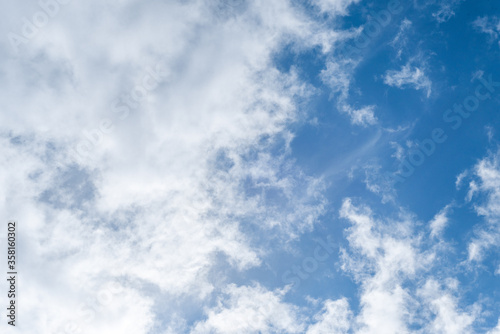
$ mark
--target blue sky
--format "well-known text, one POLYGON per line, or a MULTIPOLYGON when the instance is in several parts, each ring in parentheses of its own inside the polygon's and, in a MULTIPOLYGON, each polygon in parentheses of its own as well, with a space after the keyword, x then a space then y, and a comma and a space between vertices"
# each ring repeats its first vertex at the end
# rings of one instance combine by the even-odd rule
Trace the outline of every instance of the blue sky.
POLYGON ((0 17, 0 105, 1 203, 4 220, 18 220, 20 289, 17 328, 1 323, 1 333, 220 333, 393 334, 412 333, 500 333, 500 258, 500 157, 498 127, 500 119, 500 5, 490 1, 445 0, 383 1, 344 0, 84 1, 47 0, 5 4, 0 17))

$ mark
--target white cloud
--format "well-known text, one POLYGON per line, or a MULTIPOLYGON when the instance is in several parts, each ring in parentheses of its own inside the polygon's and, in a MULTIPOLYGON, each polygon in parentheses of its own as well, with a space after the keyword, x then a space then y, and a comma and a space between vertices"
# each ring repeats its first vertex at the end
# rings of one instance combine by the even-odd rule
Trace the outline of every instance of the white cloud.
MULTIPOLYGON (((376 22, 373 18, 362 26, 349 30, 345 30, 338 33, 336 41, 336 54, 328 59, 326 63, 326 68, 322 70, 320 76, 322 80, 331 90, 331 97, 336 99, 336 106, 338 111, 348 115, 352 124, 365 127, 377 124, 378 121, 375 115, 375 105, 369 105, 360 106, 351 104, 350 99, 351 91, 355 85, 354 76, 357 67, 362 61, 362 56, 363 50, 367 45, 363 43, 363 47, 358 46, 360 39, 367 43, 374 37, 365 33, 364 28, 370 23, 376 22)), ((345 15, 348 5, 359 1, 343 0, 315 0, 315 2, 324 11, 345 15)))
POLYGON ((348 301, 345 298, 333 301, 331 300, 324 301, 323 309, 314 316, 315 323, 308 327, 306 334, 339 334, 348 333, 351 326, 352 316, 348 301))
MULTIPOLYGON (((237 271, 259 266, 266 251, 261 248, 261 240, 289 240, 310 229, 324 209, 322 180, 306 176, 289 158, 289 144, 294 135, 287 129, 292 123, 303 121, 296 105, 311 94, 312 89, 300 81, 295 73, 280 73, 272 63, 272 55, 286 43, 293 42, 299 47, 327 46, 336 38, 331 30, 316 25, 287 1, 253 1, 227 15, 211 16, 213 8, 201 1, 140 2, 122 1, 106 4, 96 1, 68 3, 16 56, 9 43, 2 39, 1 71, 5 97, 1 102, 0 128, 4 169, 0 181, 2 196, 10 198, 0 206, 21 224, 24 234, 21 258, 24 262, 23 301, 20 313, 27 315, 19 333, 51 333, 72 323, 89 333, 132 330, 136 333, 145 333, 154 325, 173 331, 183 326, 182 318, 192 302, 200 305, 227 282, 213 269, 222 265, 237 271), (114 295, 102 316, 108 322, 88 321, 89 306, 95 305, 99 287, 115 281, 123 285, 126 293, 114 295), (129 99, 134 87, 140 87, 147 73, 159 62, 168 75, 138 103, 132 101, 116 105, 116 98, 129 99), (90 147, 82 158, 75 159, 70 152, 81 143, 90 147), (106 118, 115 126, 106 133, 97 129, 106 118), (160 310, 154 306, 160 300, 185 300, 179 304, 169 302, 160 310), (131 324, 132 316, 118 317, 134 313, 142 319, 131 324), (49 279, 46 272, 57 272, 56 280, 49 279), (137 302, 123 303, 126 295, 137 302), (249 229, 257 230, 253 236, 244 232, 249 229), (93 144, 82 130, 94 137, 93 144), (80 305, 86 295, 91 300, 80 305)), ((18 29, 8 17, 14 14, 1 11, 1 29, 18 29)), ((106 307, 97 302, 97 313, 106 307)))
POLYGON ((324 12, 328 13, 331 15, 346 15, 348 7, 352 4, 358 3, 361 0, 313 0, 313 3, 317 5, 323 13, 324 12))
POLYGON ((496 327, 490 331, 487 332, 487 334, 500 334, 500 318, 496 327))
POLYGON ((357 62, 351 59, 339 61, 333 60, 327 62, 327 67, 321 73, 321 77, 324 83, 328 85, 332 90, 332 94, 336 96, 337 100, 337 109, 341 112, 346 113, 350 117, 352 124, 363 126, 375 125, 377 121, 374 111, 375 107, 370 105, 359 108, 354 107, 348 103, 349 92, 353 79, 354 70, 357 65, 357 62))
POLYGON ((394 202, 396 197, 396 191, 394 187, 394 182, 389 178, 385 177, 381 172, 381 167, 376 164, 370 164, 364 167, 365 175, 364 183, 365 183, 367 189, 372 192, 381 196, 383 203, 394 202))
POLYGON ((481 32, 489 35, 491 40, 496 40, 499 38, 500 30, 500 19, 496 17, 491 17, 486 16, 482 17, 478 17, 473 23, 474 27, 480 31, 481 32))
POLYGON ((366 106, 359 109, 352 108, 351 106, 345 105, 343 107, 343 111, 347 113, 350 117, 353 124, 357 125, 361 125, 363 126, 376 124, 377 120, 374 113, 375 106, 366 106))
POLYGON ((433 276, 433 267, 440 263, 440 253, 443 249, 436 243, 428 244, 422 235, 415 232, 416 225, 412 216, 404 213, 395 221, 390 219, 378 220, 370 209, 364 206, 355 206, 350 199, 345 199, 340 212, 341 217, 348 219, 352 225, 347 231, 347 238, 349 242, 349 248, 345 250, 343 268, 354 275, 360 285, 360 312, 355 317, 355 333, 374 333, 379 334, 398 333, 469 333, 480 312, 479 306, 475 304, 464 307, 460 301, 458 281, 451 277, 445 281, 449 283, 442 287, 437 283, 438 278, 433 276))
POLYGON ((471 201, 474 195, 478 190, 478 186, 476 182, 474 181, 470 181, 469 185, 469 189, 467 194, 466 197, 466 201, 469 202, 471 201))
POLYGON ((417 90, 423 90, 426 92, 426 96, 429 97, 432 91, 432 83, 425 73, 423 69, 415 66, 413 66, 408 63, 402 67, 400 71, 394 70, 388 70, 384 76, 384 83, 392 87, 396 87, 402 89, 410 87, 417 90))
POLYGON ((419 263, 415 247, 415 241, 411 240, 410 232, 408 223, 402 223, 391 234, 388 229, 380 230, 381 225, 373 219, 371 210, 365 207, 355 207, 348 198, 343 203, 340 216, 347 219, 354 225, 348 230, 348 239, 352 254, 345 257, 344 269, 352 272, 361 283, 361 312, 356 318, 359 328, 358 333, 403 333, 408 332, 407 322, 406 318, 408 313, 409 303, 408 293, 402 286, 405 277, 411 277, 423 263, 419 263))
POLYGON ((485 127, 485 131, 488 138, 488 141, 491 143, 493 141, 495 133, 495 129, 492 126, 488 125, 486 126, 485 127))
POLYGON ((458 301, 450 294, 441 288, 439 283, 431 278, 425 284, 417 293, 422 296, 424 300, 435 315, 431 322, 426 327, 426 332, 433 333, 470 333, 472 324, 475 320, 479 310, 473 306, 469 312, 459 310, 458 301))
POLYGON ((446 22, 451 19, 455 15, 455 11, 463 0, 447 0, 439 2, 440 8, 435 13, 431 14, 438 23, 442 23, 446 22))
POLYGON ((391 46, 395 48, 397 51, 397 55, 400 59, 402 55, 405 50, 406 47, 408 42, 408 34, 413 24, 412 21, 411 21, 406 18, 404 19, 403 19, 400 25, 399 30, 397 34, 391 42, 391 46))
POLYGON ((449 218, 448 217, 449 214, 451 209, 451 205, 448 205, 442 209, 439 213, 435 215, 433 219, 430 221, 431 237, 440 237, 442 234, 445 228, 447 227, 449 218))
POLYGON ((353 318, 347 299, 343 298, 338 300, 325 300, 322 304, 322 308, 309 319, 305 314, 307 310, 285 302, 284 297, 287 292, 287 288, 280 290, 270 291, 257 284, 250 286, 243 286, 229 285, 217 301, 217 305, 206 310, 206 319, 198 322, 193 326, 191 333, 222 333, 296 333, 319 334, 341 334, 348 333, 352 325, 353 318))
MULTIPOLYGON (((324 52, 345 36, 314 22, 286 0, 210 4, 200 1, 143 2, 126 0, 107 3, 97 1, 71 2, 15 54, 7 40, 1 40, 0 81, 3 85, 0 119, 1 162, 0 189, 2 211, 18 221, 22 234, 20 255, 23 277, 20 314, 25 316, 18 333, 51 333, 79 328, 83 333, 147 333, 156 328, 166 333, 197 332, 246 333, 262 332, 309 333, 362 332, 401 333, 408 330, 408 315, 416 294, 404 285, 432 261, 432 254, 423 254, 409 218, 385 227, 366 209, 345 200, 341 215, 353 224, 348 231, 349 250, 344 258, 344 269, 362 282, 360 314, 354 315, 345 299, 323 301, 322 309, 307 319, 308 312, 284 300, 286 288, 271 291, 259 285, 234 285, 220 266, 239 273, 262 264, 268 250, 261 245, 280 247, 312 228, 325 209, 323 180, 305 175, 290 157, 291 125, 304 120, 297 106, 315 92, 293 70, 283 74, 274 67, 273 57, 285 44, 300 48, 321 47, 324 52), (166 73, 155 88, 148 91, 140 103, 128 101, 157 63, 166 73), (186 315, 204 310, 206 317, 192 326, 186 315), (76 160, 71 151, 84 142, 88 152, 76 160), (114 127, 107 132, 98 129, 109 120, 114 127)), ((369 125, 377 123, 372 105, 355 108, 346 103, 353 76, 332 60, 324 72, 324 79, 340 97, 340 111, 347 113, 354 124, 369 125)), ((41 8, 22 3, 12 11, 9 3, 0 14, 0 30, 20 32, 19 19, 41 8)), ((319 1, 315 4, 331 15, 344 15, 351 1, 319 1)), ((462 327, 470 320, 454 305, 454 312, 462 327)), ((434 313, 443 313, 437 304, 434 313)))
POLYGON ((469 245, 469 260, 482 261, 486 251, 493 247, 500 245, 500 179, 500 152, 492 153, 480 161, 476 164, 473 170, 476 180, 471 181, 469 188, 469 193, 467 199, 470 201, 475 193, 480 193, 485 195, 485 200, 475 206, 477 213, 485 218, 485 223, 477 228, 475 236, 469 245))
POLYGON ((465 170, 457 176, 455 184, 457 190, 460 189, 461 185, 462 185, 462 181, 468 176, 468 172, 469 171, 465 170))
POLYGON ((191 333, 219 333, 223 334, 238 333, 300 333, 304 331, 304 325, 300 320, 299 311, 296 306, 282 302, 282 298, 286 290, 280 290, 272 292, 266 290, 258 285, 251 287, 230 285, 224 293, 228 296, 218 301, 218 305, 214 308, 209 310, 205 321, 197 323, 191 333))

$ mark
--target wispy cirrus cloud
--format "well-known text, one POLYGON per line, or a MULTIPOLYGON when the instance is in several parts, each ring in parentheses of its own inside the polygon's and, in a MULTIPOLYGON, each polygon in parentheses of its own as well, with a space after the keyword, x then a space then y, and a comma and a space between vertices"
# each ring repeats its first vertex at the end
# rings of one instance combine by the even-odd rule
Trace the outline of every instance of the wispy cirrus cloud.
POLYGON ((337 107, 339 111, 347 114, 354 125, 367 126, 376 124, 377 120, 374 112, 375 106, 371 105, 358 108, 354 107, 348 102, 349 94, 352 85, 354 69, 357 65, 356 61, 352 60, 347 60, 333 61, 333 60, 327 63, 327 67, 321 73, 322 80, 331 88, 335 98, 337 98, 337 107))
POLYGON ((500 244, 500 158, 499 152, 492 152, 486 157, 479 161, 472 170, 474 175, 473 179, 469 185, 469 190, 468 199, 471 200, 475 197, 484 198, 475 203, 475 208, 478 215, 484 218, 485 222, 477 227, 476 235, 470 243, 468 247, 469 255, 469 260, 474 261, 481 262, 491 249, 496 249, 500 244))
POLYGON ((500 32, 500 20, 498 17, 482 16, 484 17, 479 17, 473 22, 473 26, 482 33, 489 35, 491 41, 495 41, 498 40, 500 32))
POLYGON ((402 66, 400 70, 388 70, 383 77, 384 83, 392 87, 396 87, 400 89, 412 88, 417 90, 421 90, 425 91, 427 97, 430 97, 432 90, 432 82, 425 73, 424 68, 412 65, 408 62, 406 65, 402 66))
POLYGON ((449 21, 456 14, 455 11, 459 8, 460 4, 465 0, 445 0, 447 1, 443 1, 439 2, 439 9, 435 12, 432 15, 438 23, 443 23, 449 21))

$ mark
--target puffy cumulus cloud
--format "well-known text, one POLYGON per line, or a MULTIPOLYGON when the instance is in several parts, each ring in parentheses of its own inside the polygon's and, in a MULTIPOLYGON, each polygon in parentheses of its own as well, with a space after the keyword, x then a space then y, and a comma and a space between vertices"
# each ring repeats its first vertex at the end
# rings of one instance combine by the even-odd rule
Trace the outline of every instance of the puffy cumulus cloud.
MULTIPOLYGON (((447 260, 447 248, 441 247, 441 242, 431 237, 434 230, 431 225, 418 232, 418 223, 413 216, 403 211, 395 218, 380 218, 367 206, 354 204, 352 199, 344 199, 339 215, 350 222, 351 226, 346 229, 347 244, 342 251, 342 269, 353 277, 358 286, 359 296, 359 308, 354 311, 345 297, 335 300, 313 300, 313 306, 296 306, 284 300, 288 289, 269 290, 257 284, 246 286, 229 285, 225 287, 213 306, 206 308, 205 319, 197 322, 190 329, 190 333, 305 333, 309 334, 330 333, 369 333, 373 334, 402 333, 444 333, 449 334, 478 332, 479 324, 488 312, 483 312, 481 302, 465 303, 460 287, 462 283, 454 276, 455 272, 435 269, 447 260)), ((450 209, 444 208, 436 217, 450 209)), ((495 333, 496 329, 491 329, 490 333, 495 333)))
MULTIPOLYGON (((142 333, 152 326, 150 309, 153 303, 150 297, 141 294, 135 289, 115 281, 114 285, 109 277, 89 275, 82 277, 72 277, 71 272, 75 269, 74 264, 82 264, 96 235, 91 219, 82 219, 83 212, 88 209, 92 198, 91 192, 81 184, 86 184, 87 180, 57 180, 58 171, 49 167, 54 151, 52 147, 34 137, 13 137, 3 134, 1 140, 1 151, 5 158, 2 164, 2 197, 9 200, 2 201, 1 207, 11 217, 17 219, 18 243, 18 270, 23 272, 22 286, 24 302, 20 303, 18 313, 24 313, 27 318, 16 330, 26 334, 35 330, 42 333, 97 332, 119 333, 129 329, 142 333), (46 191, 54 185, 54 181, 59 181, 63 184, 57 201, 51 202, 55 196, 43 197, 46 191), (75 186, 73 193, 67 191, 66 186, 75 186)), ((84 177, 84 171, 74 171, 75 175, 84 177)), ((2 289, 6 287, 2 281, 2 289)))
POLYGON ((460 283, 453 277, 444 280, 445 284, 438 284, 444 278, 435 276, 433 268, 442 261, 442 248, 437 244, 426 241, 430 231, 419 233, 415 230, 417 225, 412 216, 402 213, 397 220, 388 219, 378 220, 369 207, 353 204, 352 199, 345 199, 339 214, 353 225, 347 230, 348 247, 343 250, 343 269, 352 274, 360 285, 360 311, 356 314, 352 325, 355 333, 471 333, 473 323, 479 318, 480 310, 479 305, 464 305, 460 301, 460 295, 457 288, 460 283))
POLYGON ((347 299, 332 300, 328 299, 323 301, 319 310, 315 313, 314 308, 300 307, 284 301, 284 297, 288 291, 287 288, 270 291, 257 284, 250 286, 238 286, 228 285, 218 299, 216 305, 206 310, 206 319, 195 323, 192 327, 190 333, 296 333, 319 334, 337 334, 348 333, 352 323, 352 313, 347 299), (313 316, 307 315, 313 311, 313 316))
POLYGON ((396 87, 400 89, 404 89, 409 87, 418 90, 423 90, 426 92, 426 96, 429 97, 432 91, 432 83, 425 73, 423 68, 413 66, 408 63, 399 70, 388 70, 383 77, 384 83, 392 87, 396 87))
MULTIPOLYGON (((346 298, 322 301, 321 308, 297 307, 284 301, 286 290, 269 291, 258 285, 237 287, 232 285, 227 292, 227 296, 219 300, 216 306, 207 310, 207 319, 194 325, 194 332, 230 333, 234 332, 251 333, 354 333, 386 334, 391 333, 443 333, 447 334, 488 332, 496 334, 497 328, 485 329, 483 322, 485 318, 491 316, 491 311, 484 310, 481 298, 476 302, 465 296, 461 286, 465 283, 460 281, 456 272, 448 266, 450 246, 443 247, 440 235, 451 210, 451 204, 442 209, 427 226, 422 226, 414 216, 401 209, 395 218, 380 217, 367 206, 355 203, 349 197, 343 201, 339 216, 351 224, 345 231, 347 243, 341 251, 342 270, 351 275, 358 286, 359 308, 353 311, 346 298), (278 312, 286 325, 275 320, 278 312)), ((319 300, 314 300, 314 305, 318 304, 319 300)))
POLYGON ((498 151, 486 157, 477 163, 473 169, 475 179, 470 182, 468 200, 472 200, 474 196, 478 196, 477 201, 479 201, 475 206, 477 213, 485 218, 485 223, 477 227, 476 235, 469 245, 469 260, 482 261, 486 252, 492 248, 497 248, 500 244, 500 154, 498 151))
POLYGON ((334 301, 328 300, 324 302, 322 310, 313 317, 315 322, 308 327, 307 334, 324 334, 328 333, 333 334, 339 334, 348 333, 350 329, 352 321, 352 313, 350 309, 348 301, 345 298, 334 301))
POLYGON ((361 284, 362 293, 360 297, 361 307, 360 313, 356 318, 360 333, 403 333, 408 332, 407 319, 409 313, 410 299, 408 293, 402 286, 405 280, 414 276, 416 271, 426 264, 420 260, 417 248, 417 241, 412 238, 409 222, 391 226, 395 232, 391 233, 389 227, 384 228, 372 216, 371 210, 366 207, 355 207, 351 200, 347 199, 343 203, 340 213, 342 217, 348 219, 353 225, 348 231, 347 238, 349 242, 350 252, 345 251, 343 269, 352 272, 354 276, 361 284))
POLYGON ((299 310, 297 307, 282 301, 283 296, 286 290, 269 291, 258 285, 254 286, 244 286, 240 287, 230 284, 224 292, 225 296, 219 299, 217 306, 209 310, 205 321, 197 323, 194 327, 191 333, 281 333, 303 333, 304 329, 304 325, 300 318, 299 310))
MULTIPOLYGON (((19 220, 25 280, 21 313, 28 315, 20 333, 50 333, 78 328, 84 333, 121 332, 147 333, 152 328, 169 332, 181 331, 192 302, 201 304, 226 283, 213 268, 223 265, 241 271, 260 265, 266 251, 260 247, 262 240, 290 240, 312 227, 325 205, 322 180, 307 176, 290 160, 291 124, 304 118, 297 105, 313 93, 313 89, 300 81, 295 72, 281 73, 273 65, 272 56, 290 42, 298 48, 330 47, 338 35, 314 23, 287 0, 242 2, 216 15, 218 8, 201 1, 138 2, 133 0, 114 2, 72 2, 60 7, 47 23, 14 49, 7 39, 1 40, 1 81, 4 87, 0 116, 3 165, 0 190, 6 200, 0 205, 9 216, 19 220), (119 293, 104 291, 106 304, 100 296, 100 288, 114 282, 122 287, 119 293), (142 319, 131 324, 132 317, 142 319)), ((15 12, 1 11, 1 31, 23 35, 23 21, 10 18, 15 12)), ((22 6, 19 16, 30 19, 41 10, 40 6, 22 6)), ((295 326, 292 321, 281 326, 295 326)))
POLYGON ((425 284, 418 292, 418 293, 429 306, 430 310, 435 314, 432 320, 426 327, 426 332, 433 333, 469 333, 473 331, 471 326, 476 319, 480 311, 478 305, 473 305, 467 310, 460 310, 459 308, 457 299, 450 293, 443 289, 438 282, 430 278, 425 284))

